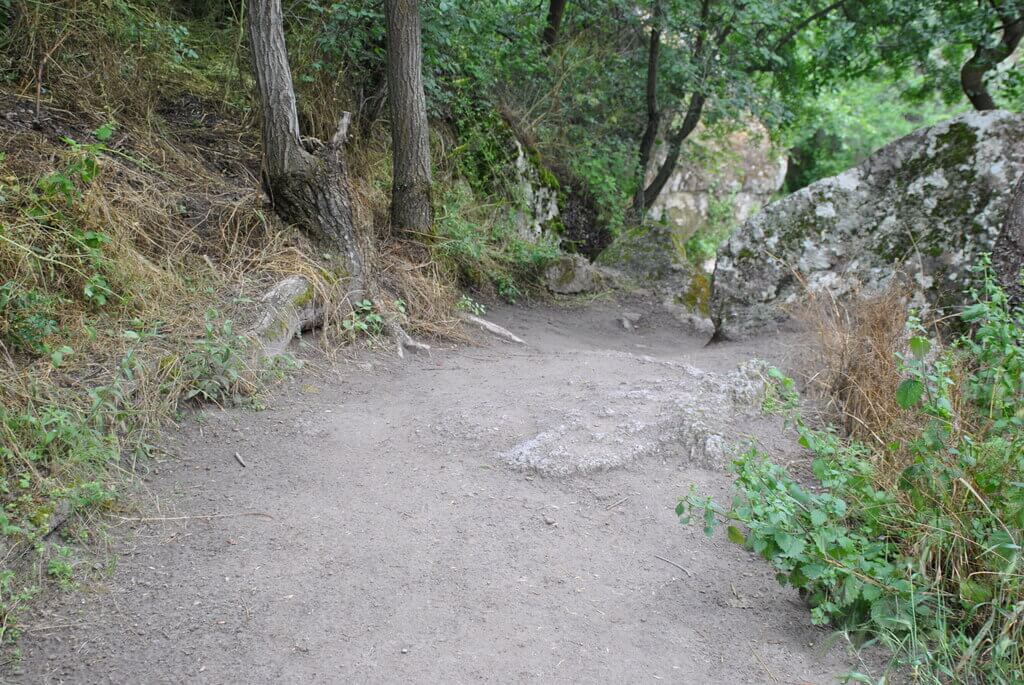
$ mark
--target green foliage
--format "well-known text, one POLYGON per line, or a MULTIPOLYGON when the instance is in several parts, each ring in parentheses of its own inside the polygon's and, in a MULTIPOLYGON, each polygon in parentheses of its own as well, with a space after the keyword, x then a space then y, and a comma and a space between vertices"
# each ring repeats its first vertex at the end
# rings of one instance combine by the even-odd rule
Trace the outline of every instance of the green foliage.
POLYGON ((719 197, 714 195, 709 198, 707 223, 692 234, 684 244, 685 257, 695 266, 700 267, 708 260, 714 258, 720 245, 729 238, 736 227, 734 200, 734 195, 719 197))
POLYGON ((479 317, 486 315, 486 307, 469 296, 464 293, 456 303, 456 308, 479 317))
POLYGON ((786 192, 793 192, 819 179, 835 175, 852 167, 886 144, 915 130, 948 119, 967 108, 964 104, 949 105, 934 96, 928 99, 910 99, 901 95, 906 82, 921 82, 921 77, 905 80, 896 79, 893 74, 883 73, 830 86, 818 94, 793 104, 793 113, 782 137, 790 150, 785 186, 786 192))
MULTIPOLYGON (((975 328, 953 348, 935 351, 917 322, 911 322, 910 354, 900 357, 906 378, 898 392, 899 406, 920 416, 921 433, 906 444, 875 448, 843 439, 830 429, 812 429, 795 414, 801 444, 813 453, 812 471, 822 488, 809 488, 753 447, 734 462, 736 497, 729 508, 691 492, 676 508, 684 522, 698 515, 709 535, 719 520, 729 523, 728 538, 763 556, 775 568, 779 583, 797 588, 810 605, 814 623, 828 623, 887 645, 921 682, 1014 683, 1024 680, 1024 576, 1020 573, 1024 523, 1024 439, 1020 363, 1024 349, 1024 317, 1010 305, 983 264, 983 286, 978 302, 963 314, 975 328), (885 477, 896 453, 910 455, 894 478, 885 477), (970 405, 959 407, 955 397, 965 390, 970 405)), ((793 397, 792 382, 775 372, 775 397, 793 397)), ((766 408, 777 409, 781 402, 773 398, 766 408)))
POLYGON ((235 333, 231 320, 218 321, 219 313, 213 309, 206 313, 203 338, 195 342, 194 346, 181 358, 181 376, 177 381, 184 384, 181 394, 182 399, 216 403, 237 397, 240 393, 241 386, 246 383, 246 377, 250 370, 245 353, 248 346, 248 338, 235 333))
POLYGON ((0 339, 12 349, 36 355, 44 354, 47 349, 46 338, 56 332, 58 327, 54 311, 53 296, 31 289, 25 289, 17 282, 9 281, 0 286, 0 339))
POLYGON ((464 186, 455 186, 442 199, 442 210, 437 217, 435 229, 437 234, 433 249, 440 260, 454 270, 463 284, 470 287, 495 290, 505 301, 514 302, 536 283, 542 272, 559 254, 558 249, 551 237, 540 236, 536 242, 522 239, 515 225, 516 216, 508 206, 484 207, 477 205, 470 189, 464 186))
POLYGON ((979 265, 983 286, 981 292, 973 291, 973 298, 977 303, 966 308, 961 318, 973 327, 973 335, 960 341, 964 352, 976 364, 968 386, 970 397, 977 406, 985 408, 985 416, 993 422, 990 430, 997 433, 1021 431, 1024 426, 1024 344, 1020 334, 1024 327, 1024 310, 1011 308, 1006 293, 995 287, 988 257, 983 257, 979 265))
POLYGON ((341 322, 341 328, 344 334, 352 341, 361 336, 377 337, 383 332, 384 320, 372 301, 365 299, 353 304, 352 310, 341 322))

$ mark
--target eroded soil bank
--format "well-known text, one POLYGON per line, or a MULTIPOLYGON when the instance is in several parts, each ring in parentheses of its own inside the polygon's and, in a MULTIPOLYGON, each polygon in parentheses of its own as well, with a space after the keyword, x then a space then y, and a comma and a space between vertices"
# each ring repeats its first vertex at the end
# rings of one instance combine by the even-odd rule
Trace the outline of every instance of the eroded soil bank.
POLYGON ((521 682, 827 683, 855 663, 808 622, 808 612, 793 592, 778 587, 767 564, 722 539, 707 540, 698 526, 680 527, 672 507, 692 483, 720 496, 728 490, 728 443, 753 438, 784 460, 803 458, 777 420, 761 417, 748 396, 750 374, 732 372, 753 356, 784 362, 794 340, 784 337, 706 348, 668 317, 638 301, 584 306, 519 308, 491 312, 489 316, 528 341, 525 347, 487 340, 479 347, 444 348, 402 362, 367 353, 330 367, 316 363, 277 389, 264 412, 207 410, 166 435, 167 458, 147 478, 140 516, 151 520, 114 529, 120 556, 115 573, 49 602, 34 619, 15 682, 521 682), (636 332, 625 332, 615 318, 630 310, 643 314, 636 332))

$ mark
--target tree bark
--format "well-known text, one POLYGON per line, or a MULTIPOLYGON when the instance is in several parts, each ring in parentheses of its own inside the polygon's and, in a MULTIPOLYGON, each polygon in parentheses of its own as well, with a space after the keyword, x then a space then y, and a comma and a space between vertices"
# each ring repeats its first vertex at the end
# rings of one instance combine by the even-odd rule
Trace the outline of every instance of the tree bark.
POLYGON ((560 28, 566 4, 566 0, 550 0, 545 27, 542 33, 542 41, 544 54, 548 54, 556 43, 560 32, 560 28))
POLYGON ((646 91, 647 123, 642 136, 639 153, 638 185, 633 204, 634 221, 638 225, 643 225, 648 207, 645 201, 646 174, 657 137, 661 119, 657 97, 658 75, 661 38, 662 5, 660 0, 654 0, 652 11, 652 23, 649 40, 647 68, 646 91))
POLYGON ((421 27, 418 0, 384 0, 387 26, 387 66, 393 154, 393 177, 391 219, 392 229, 431 234, 433 222, 431 195, 432 179, 425 96, 422 75, 421 27))
POLYGON ((275 210, 284 221, 294 224, 324 249, 340 252, 349 278, 349 291, 362 291, 365 287, 363 262, 356 237, 344 150, 350 116, 343 113, 335 136, 315 154, 308 152, 301 142, 294 90, 285 41, 280 0, 250 0, 247 25, 253 66, 259 96, 262 130, 264 183, 275 210))
POLYGON ((1000 16, 1004 23, 1000 42, 995 46, 977 45, 974 53, 961 69, 961 87, 975 109, 980 111, 997 109, 997 106, 985 82, 985 75, 1013 53, 1024 36, 1024 16, 1000 16))
MULTIPOLYGON (((647 212, 657 199, 676 167, 683 142, 691 135, 700 122, 707 96, 699 89, 703 86, 699 84, 691 93, 683 121, 669 135, 667 156, 652 180, 643 191, 642 217, 647 212)), ((717 33, 709 30, 716 22, 712 20, 711 13, 712 0, 701 0, 701 24, 692 53, 695 63, 700 64, 705 72, 734 28, 731 22, 717 22, 721 24, 717 33)))
POLYGON ((1024 302, 1024 286, 1021 281, 1024 268, 1024 174, 1018 181, 1011 197, 1006 213, 1002 230, 993 248, 993 264, 1001 285, 1016 305, 1024 302))
POLYGON ((682 123, 670 136, 667 156, 649 185, 643 190, 644 212, 651 208, 674 171, 677 165, 683 142, 690 136, 697 126, 701 118, 706 98, 702 93, 692 93, 686 114, 682 123))

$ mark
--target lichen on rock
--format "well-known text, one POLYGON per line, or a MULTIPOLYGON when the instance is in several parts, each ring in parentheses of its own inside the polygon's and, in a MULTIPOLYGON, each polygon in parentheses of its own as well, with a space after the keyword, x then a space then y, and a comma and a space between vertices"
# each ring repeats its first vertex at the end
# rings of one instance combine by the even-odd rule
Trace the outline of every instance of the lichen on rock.
POLYGON ((993 250, 1014 182, 1024 169, 1024 116, 998 111, 969 113, 935 126, 921 129, 880 149, 855 168, 815 183, 771 205, 749 219, 719 251, 713 282, 711 312, 719 338, 744 338, 761 328, 774 326, 787 318, 786 305, 805 297, 806 289, 828 292, 840 298, 852 292, 883 288, 900 272, 918 287, 911 295, 918 307, 941 310, 962 304, 979 254, 993 250))

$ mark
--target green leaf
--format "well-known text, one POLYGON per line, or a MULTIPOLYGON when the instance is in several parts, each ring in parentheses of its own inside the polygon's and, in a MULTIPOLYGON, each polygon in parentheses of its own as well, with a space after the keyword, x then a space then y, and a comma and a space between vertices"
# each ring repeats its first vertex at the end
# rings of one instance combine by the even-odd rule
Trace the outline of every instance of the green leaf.
POLYGON ((918 403, 923 395, 925 389, 923 384, 919 381, 915 379, 906 379, 899 386, 896 393, 896 400, 899 406, 904 409, 909 409, 918 403))
POLYGON ((735 526, 731 525, 727 527, 727 536, 729 541, 741 545, 745 544, 746 538, 744 534, 735 526))
POLYGON ((865 584, 861 591, 863 598, 869 602, 873 602, 880 598, 882 594, 882 588, 874 584, 865 584))
POLYGON ((960 587, 960 595, 965 604, 972 606, 985 603, 991 600, 993 596, 992 589, 988 586, 980 582, 969 579, 961 580, 960 587))
POLYGON ((922 337, 916 336, 909 339, 909 344, 912 354, 919 359, 923 359, 928 354, 931 349, 931 345, 930 341, 922 337))

